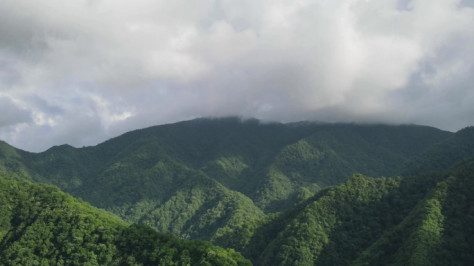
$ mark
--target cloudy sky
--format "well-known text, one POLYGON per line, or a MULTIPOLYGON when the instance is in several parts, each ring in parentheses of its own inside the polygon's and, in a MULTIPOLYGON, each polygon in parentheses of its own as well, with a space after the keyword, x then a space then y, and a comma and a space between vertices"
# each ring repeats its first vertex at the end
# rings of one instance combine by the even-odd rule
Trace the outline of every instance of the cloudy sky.
POLYGON ((425 124, 452 131, 474 124, 474 0, 195 0, 0 0, 0 138, 17 147, 31 151, 42 151, 51 146, 67 143, 76 146, 91 145, 133 129, 205 116, 222 116, 235 115, 282 122, 305 120, 336 122, 372 122, 425 124))

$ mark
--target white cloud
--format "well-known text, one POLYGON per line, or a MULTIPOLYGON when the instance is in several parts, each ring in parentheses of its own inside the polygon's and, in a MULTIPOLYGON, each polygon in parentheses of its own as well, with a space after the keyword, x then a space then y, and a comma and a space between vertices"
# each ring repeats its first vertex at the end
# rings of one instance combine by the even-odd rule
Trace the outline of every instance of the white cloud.
POLYGON ((43 150, 54 144, 89 145, 134 128, 202 116, 240 115, 285 121, 305 119, 318 119, 332 121, 381 121, 398 123, 409 122, 429 124, 453 130, 473 123, 474 101, 473 91, 474 33, 474 9, 466 1, 444 0, 311 0, 201 1, 179 0, 175 1, 75 0, 71 1, 49 0, 2 0, 0 7, 0 95, 5 102, 2 108, 9 111, 8 118, 0 117, 0 137, 17 146, 32 150, 43 150))

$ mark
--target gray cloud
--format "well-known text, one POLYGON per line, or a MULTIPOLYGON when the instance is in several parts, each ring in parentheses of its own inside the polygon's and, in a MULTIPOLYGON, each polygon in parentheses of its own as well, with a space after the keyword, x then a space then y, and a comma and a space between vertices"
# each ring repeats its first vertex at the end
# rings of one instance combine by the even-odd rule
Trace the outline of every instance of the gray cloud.
POLYGON ((39 151, 56 144, 90 145, 135 128, 204 116, 238 115, 278 121, 312 120, 352 122, 375 122, 428 124, 452 131, 474 123, 474 74, 474 9, 470 1, 450 0, 431 1, 419 0, 370 0, 224 1, 157 1, 151 0, 119 1, 2 0, 0 6, 0 97, 2 109, 0 138, 24 149, 39 151))
POLYGON ((23 123, 27 123, 31 121, 30 115, 28 111, 17 106, 11 99, 4 97, 0 97, 0 104, 1 108, 0 117, 0 128, 6 127, 14 125, 23 123))

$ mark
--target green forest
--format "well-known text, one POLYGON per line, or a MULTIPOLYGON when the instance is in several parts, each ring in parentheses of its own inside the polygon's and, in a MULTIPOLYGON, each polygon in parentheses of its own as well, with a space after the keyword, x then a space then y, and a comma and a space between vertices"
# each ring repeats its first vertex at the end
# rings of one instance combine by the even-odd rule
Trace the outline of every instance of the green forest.
POLYGON ((199 119, 133 131, 91 147, 75 148, 68 145, 56 146, 40 153, 29 153, 0 141, 0 264, 13 265, 303 265, 474 265, 474 127, 469 127, 453 133, 426 126, 406 125, 400 126, 314 123, 306 122, 283 124, 233 118, 217 119, 199 119))
POLYGON ((34 184, 28 181, 12 180, 0 178, 0 236, 2 240, 0 244, 0 264, 5 265, 250 265, 249 261, 233 250, 220 248, 204 241, 195 240, 191 241, 180 239, 169 234, 160 233, 148 226, 135 224, 129 225, 114 215, 98 209, 61 191, 57 187, 41 184, 34 184))

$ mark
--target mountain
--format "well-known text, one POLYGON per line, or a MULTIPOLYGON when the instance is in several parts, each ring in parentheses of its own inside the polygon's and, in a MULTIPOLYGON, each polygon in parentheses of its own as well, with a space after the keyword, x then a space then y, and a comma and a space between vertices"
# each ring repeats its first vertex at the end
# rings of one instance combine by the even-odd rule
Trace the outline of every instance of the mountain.
POLYGON ((270 220, 258 229, 244 252, 257 265, 472 265, 474 261, 474 160, 458 166, 447 174, 432 174, 415 178, 370 178, 360 175, 355 175, 341 184, 321 191, 311 198, 292 209, 270 220))
POLYGON ((385 264, 408 265, 473 265, 474 261, 474 195, 473 191, 474 183, 474 161, 470 160, 456 167, 449 173, 437 177, 435 185, 431 187, 425 195, 400 223, 386 231, 378 240, 373 243, 354 260, 354 265, 376 265, 385 264))
MULTIPOLYGON (((228 118, 224 119, 200 119, 133 131, 93 147, 75 148, 67 145, 57 146, 41 153, 29 153, 0 142, 0 174, 13 178, 53 184, 71 194, 112 213, 130 223, 141 223, 132 227, 130 235, 145 234, 163 236, 145 225, 187 239, 203 239, 224 247, 236 249, 256 265, 473 265, 474 200, 472 190, 474 178, 474 127, 468 127, 453 134, 430 127, 409 125, 401 126, 305 123, 280 124, 228 118)), ((143 257, 141 241, 133 242, 122 251, 134 250, 132 255, 114 255, 121 259, 143 257)), ((240 261, 237 254, 221 249, 225 257, 240 261)), ((179 260, 181 254, 172 258, 179 260)))
POLYGON ((429 172, 434 172, 448 169, 465 160, 469 160, 474 158, 474 127, 467 127, 462 129, 443 141, 431 146, 413 160, 409 161, 402 169, 401 174, 406 176, 409 175, 416 175, 429 172))
POLYGON ((287 211, 272 217, 258 227, 249 243, 243 250, 244 254, 258 265, 472 265, 474 261, 474 170, 474 151, 472 144, 474 140, 474 128, 470 127, 461 130, 445 140, 432 146, 415 159, 404 166, 402 171, 412 173, 410 177, 396 178, 371 178, 357 174, 341 184, 321 190, 316 195, 287 211))
POLYGON ((239 247, 247 244, 257 228, 269 213, 285 211, 313 195, 322 188, 338 184, 355 173, 373 176, 396 176, 408 162, 424 152, 430 147, 452 137, 452 133, 425 126, 402 126, 302 123, 262 123, 256 120, 242 120, 235 118, 220 119, 199 119, 133 131, 93 147, 75 148, 67 145, 57 146, 41 153, 30 153, 16 149, 4 143, 0 146, 0 168, 12 175, 33 181, 57 185, 63 190, 96 206, 112 212, 129 223, 145 223, 163 232, 169 232, 184 238, 197 238, 211 241, 227 247, 239 247))
POLYGON ((160 265, 250 265, 250 262, 234 251, 217 247, 202 241, 184 241, 170 235, 161 234, 150 228, 142 225, 135 225, 129 226, 118 218, 106 212, 95 208, 62 192, 58 188, 41 184, 33 184, 27 181, 12 180, 0 177, 0 264, 7 265, 160 265))

